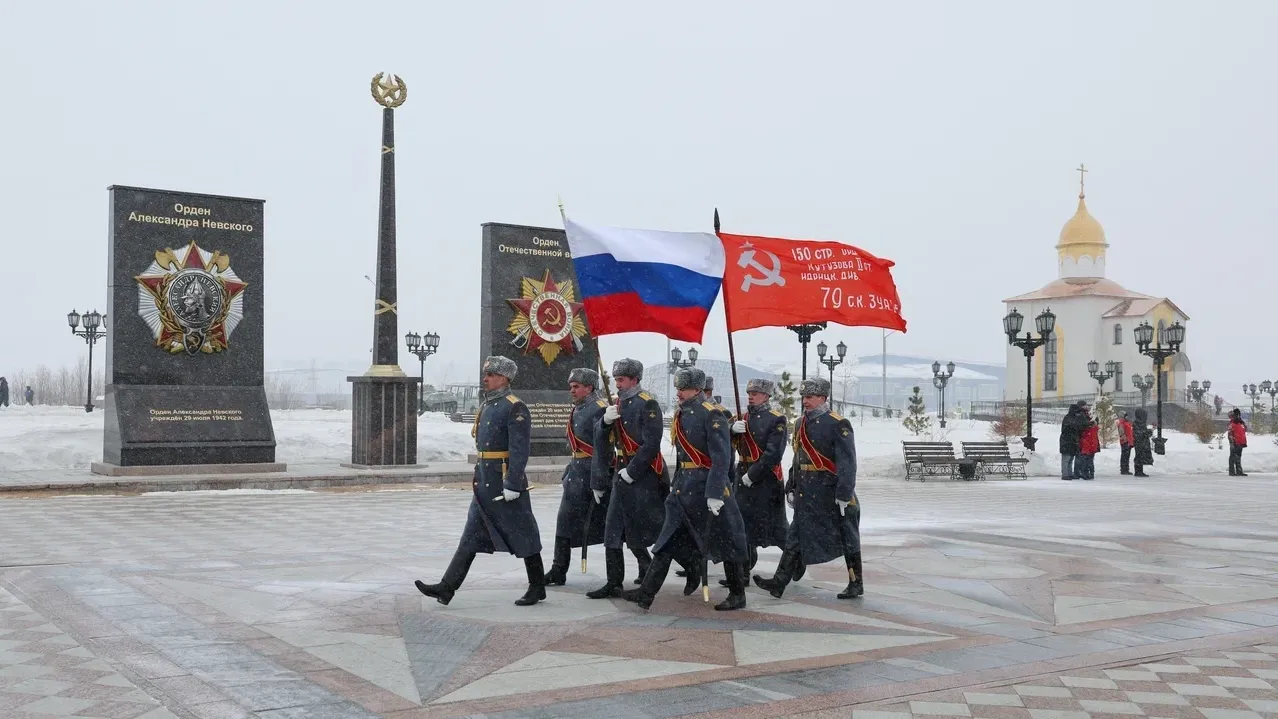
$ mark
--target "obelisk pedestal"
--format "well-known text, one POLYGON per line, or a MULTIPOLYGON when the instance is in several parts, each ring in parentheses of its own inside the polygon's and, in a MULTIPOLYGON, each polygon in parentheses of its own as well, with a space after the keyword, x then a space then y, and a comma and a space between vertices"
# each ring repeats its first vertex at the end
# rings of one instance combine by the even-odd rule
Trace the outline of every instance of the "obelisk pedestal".
POLYGON ((398 364, 396 225, 394 143, 394 109, 406 100, 406 85, 394 74, 384 80, 380 72, 372 81, 372 97, 383 106, 383 126, 376 293, 374 312, 373 364, 363 376, 347 377, 353 385, 352 461, 349 466, 356 468, 401 467, 417 465, 417 398, 419 378, 406 376, 398 364))

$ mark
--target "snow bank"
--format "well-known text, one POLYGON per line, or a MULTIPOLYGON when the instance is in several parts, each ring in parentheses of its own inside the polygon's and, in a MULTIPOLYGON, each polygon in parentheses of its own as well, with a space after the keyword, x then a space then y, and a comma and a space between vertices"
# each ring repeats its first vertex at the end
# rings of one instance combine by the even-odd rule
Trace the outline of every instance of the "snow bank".
MULTIPOLYGON (((15 406, 0 409, 0 471, 57 470, 87 470, 91 462, 102 460, 103 412, 85 413, 81 407, 15 406)), ((277 459, 292 465, 333 465, 349 461, 352 420, 350 411, 320 410, 271 411, 277 442, 277 459)), ((422 463, 464 461, 473 444, 468 424, 451 422, 443 414, 429 413, 418 418, 418 439, 419 459, 422 463)))
MULTIPOLYGON (((101 460, 103 412, 87 413, 76 407, 22 407, 0 408, 0 471, 47 470, 86 470, 91 462, 101 460)), ((350 460, 351 415, 350 411, 296 410, 272 412, 280 460, 293 465, 334 465, 350 460)), ((903 476, 901 445, 902 440, 981 441, 989 439, 989 423, 970 420, 950 420, 948 429, 919 437, 908 434, 899 419, 851 418, 855 432, 859 479, 900 480, 903 476)), ((1167 456, 1155 456, 1155 464, 1147 470, 1152 474, 1225 474, 1227 470, 1227 448, 1201 444, 1190 435, 1168 432, 1167 456)), ((469 424, 451 422, 443 414, 429 413, 419 418, 419 457, 422 462, 464 461, 473 448, 469 424)), ((1037 452, 1029 455, 1028 475, 1039 477, 1059 476, 1059 425, 1036 424, 1033 431, 1039 439, 1037 452)), ((1278 449, 1271 436, 1253 436, 1244 456, 1244 468, 1250 472, 1278 472, 1278 449)), ((1097 457, 1098 476, 1117 474, 1118 449, 1115 445, 1097 457)), ((668 438, 662 445, 668 461, 675 459, 668 438)), ((1016 439, 1011 444, 1014 455, 1027 455, 1016 439)), ((792 452, 786 451, 787 467, 792 452)))

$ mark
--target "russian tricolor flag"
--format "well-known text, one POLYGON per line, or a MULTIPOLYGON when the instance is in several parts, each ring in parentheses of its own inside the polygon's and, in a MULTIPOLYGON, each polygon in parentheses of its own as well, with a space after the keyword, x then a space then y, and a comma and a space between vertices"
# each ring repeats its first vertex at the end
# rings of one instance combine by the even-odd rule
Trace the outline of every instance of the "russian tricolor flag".
POLYGON ((564 225, 590 330, 594 336, 633 332, 655 332, 676 340, 700 343, 708 314, 720 290, 725 269, 725 257, 722 243, 714 233, 682 232, 617 228, 584 224, 565 218, 564 225))

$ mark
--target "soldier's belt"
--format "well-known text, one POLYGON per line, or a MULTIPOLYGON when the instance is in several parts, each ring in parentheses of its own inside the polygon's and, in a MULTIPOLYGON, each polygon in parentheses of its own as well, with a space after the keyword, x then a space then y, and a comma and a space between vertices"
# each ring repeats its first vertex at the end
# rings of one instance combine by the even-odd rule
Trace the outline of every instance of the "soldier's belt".
POLYGON ((709 469, 709 466, 699 464, 695 462, 687 461, 689 462, 680 462, 678 466, 681 469, 709 469))
POLYGON ((507 459, 511 456, 509 451, 480 451, 478 454, 478 459, 485 460, 507 459))
POLYGON ((799 464, 800 471, 821 472, 828 472, 828 470, 813 464, 799 464))
POLYGON ((635 456, 638 452, 629 452, 625 450, 619 450, 618 453, 619 457, 627 458, 635 456))
POLYGON ((593 456, 587 452, 573 452, 572 457, 575 459, 589 458, 593 456))

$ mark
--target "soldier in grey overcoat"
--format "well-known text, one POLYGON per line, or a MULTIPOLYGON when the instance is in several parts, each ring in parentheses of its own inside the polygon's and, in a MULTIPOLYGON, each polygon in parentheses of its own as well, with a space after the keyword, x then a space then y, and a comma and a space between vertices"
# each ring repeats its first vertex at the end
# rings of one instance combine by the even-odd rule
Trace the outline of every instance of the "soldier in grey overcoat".
POLYGON ((571 457, 562 480, 563 491, 556 523, 554 555, 551 567, 546 576, 546 583, 551 586, 560 586, 566 583, 572 548, 595 545, 603 542, 605 525, 607 497, 597 507, 590 488, 599 483, 593 480, 593 472, 609 474, 611 469, 596 461, 593 443, 594 428, 608 405, 599 392, 600 378, 598 372, 585 368, 574 368, 569 372, 568 383, 573 405, 566 430, 566 437, 571 457))
POLYGON ((740 460, 736 466, 737 498, 745 523, 749 547, 748 569, 752 570, 757 561, 757 548, 775 546, 784 548, 789 526, 785 511, 784 480, 781 464, 788 438, 785 414, 771 408, 770 402, 775 383, 765 379, 750 379, 747 385, 748 407, 746 417, 733 422, 732 431, 740 460))
POLYGON ((779 599, 801 562, 806 565, 823 563, 842 556, 848 567, 849 585, 838 597, 842 599, 859 597, 864 593, 859 528, 860 509, 855 491, 856 461, 854 433, 850 422, 827 408, 830 385, 824 378, 805 379, 800 388, 804 411, 796 424, 792 445, 794 450, 793 463, 794 518, 790 525, 784 550, 776 574, 770 580, 754 575, 754 583, 779 599))
POLYGON ((503 356, 489 356, 483 364, 484 401, 479 410, 472 430, 478 455, 473 482, 473 494, 465 527, 457 549, 442 579, 436 585, 415 581, 418 590, 447 606, 463 582, 477 553, 507 552, 525 560, 529 589, 515 604, 523 607, 546 599, 544 569, 540 553, 542 548, 537 522, 531 505, 525 468, 530 454, 530 413, 525 404, 511 392, 510 383, 517 373, 515 362, 503 356))
POLYGON ((618 391, 617 402, 605 408, 594 428, 594 456, 616 468, 615 477, 601 472, 594 475, 592 489, 597 502, 602 503, 611 478, 611 496, 607 509, 604 543, 607 582, 601 587, 586 594, 590 598, 599 599, 619 596, 624 580, 624 561, 623 546, 628 546, 638 563, 639 579, 647 571, 651 558, 647 548, 652 545, 661 529, 663 515, 662 502, 669 488, 664 459, 661 453, 663 423, 660 405, 652 395, 642 389, 643 364, 628 358, 614 362, 612 368, 618 391))
POLYGON ((676 559, 686 567, 694 567, 699 560, 722 562, 729 581, 729 597, 714 607, 721 611, 740 609, 746 606, 745 591, 747 573, 744 568, 747 555, 744 523, 730 486, 728 469, 731 452, 730 425, 713 403, 705 401, 701 394, 705 372, 696 368, 684 368, 676 373, 674 382, 680 398, 679 408, 674 417, 671 432, 677 453, 678 463, 671 493, 666 498, 663 526, 654 546, 655 555, 639 589, 623 592, 622 597, 648 609, 665 580, 672 560, 676 559))

